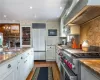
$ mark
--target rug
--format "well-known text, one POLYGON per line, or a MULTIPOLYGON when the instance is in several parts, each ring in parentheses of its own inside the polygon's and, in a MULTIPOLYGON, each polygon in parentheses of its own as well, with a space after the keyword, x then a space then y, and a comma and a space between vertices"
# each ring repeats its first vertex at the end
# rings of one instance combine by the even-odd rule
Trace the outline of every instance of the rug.
POLYGON ((34 75, 33 74, 32 80, 53 80, 53 75, 52 68, 50 67, 38 67, 40 68, 36 68, 34 75))

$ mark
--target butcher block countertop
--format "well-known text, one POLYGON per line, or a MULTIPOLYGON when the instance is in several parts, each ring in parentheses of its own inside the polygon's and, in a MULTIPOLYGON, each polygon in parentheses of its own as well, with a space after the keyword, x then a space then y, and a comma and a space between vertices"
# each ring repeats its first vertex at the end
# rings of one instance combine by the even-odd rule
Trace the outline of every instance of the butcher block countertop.
POLYGON ((4 62, 17 56, 20 54, 21 54, 27 50, 31 48, 22 48, 20 49, 15 49, 17 50, 11 49, 7 50, 7 49, 3 52, 0 53, 0 64, 4 62))
POLYGON ((88 68, 96 73, 100 76, 100 60, 98 59, 99 60, 93 59, 85 59, 87 60, 83 59, 85 60, 80 60, 81 63, 88 68))

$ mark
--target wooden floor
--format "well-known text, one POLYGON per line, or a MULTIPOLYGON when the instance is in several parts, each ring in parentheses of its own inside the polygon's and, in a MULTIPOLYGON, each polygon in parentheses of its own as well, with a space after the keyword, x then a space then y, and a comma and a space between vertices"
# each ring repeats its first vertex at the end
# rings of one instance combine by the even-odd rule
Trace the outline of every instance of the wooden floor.
POLYGON ((33 64, 35 64, 33 69, 26 80, 31 80, 33 75, 34 75, 34 70, 35 72, 36 67, 52 67, 53 71, 53 74, 54 80, 60 80, 60 74, 58 68, 56 64, 56 62, 36 62, 33 64))

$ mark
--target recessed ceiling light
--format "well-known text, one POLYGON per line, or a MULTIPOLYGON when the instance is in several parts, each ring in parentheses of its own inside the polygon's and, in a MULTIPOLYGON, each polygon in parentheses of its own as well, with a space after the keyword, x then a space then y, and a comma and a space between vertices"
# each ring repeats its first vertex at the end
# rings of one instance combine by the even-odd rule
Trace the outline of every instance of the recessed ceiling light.
POLYGON ((36 18, 38 16, 35 15, 34 17, 36 18))
POLYGON ((79 2, 79 0, 76 1, 79 2))
POLYGON ((4 15, 5 18, 8 16, 4 15))
POLYGON ((58 15, 57 18, 59 17, 58 15))
POLYGON ((60 7, 60 11, 62 8, 63 7, 60 7))
POLYGON ((34 7, 30 6, 30 10, 31 9, 34 7))
POLYGON ((13 22, 15 21, 14 19, 13 22))

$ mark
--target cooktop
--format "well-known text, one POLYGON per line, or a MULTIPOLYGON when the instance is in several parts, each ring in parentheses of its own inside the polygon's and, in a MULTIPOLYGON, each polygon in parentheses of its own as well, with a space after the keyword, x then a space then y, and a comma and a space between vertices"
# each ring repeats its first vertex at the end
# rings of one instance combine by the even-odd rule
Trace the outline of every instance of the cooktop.
POLYGON ((78 54, 73 54, 75 57, 80 58, 100 58, 100 53, 76 53, 78 54))

